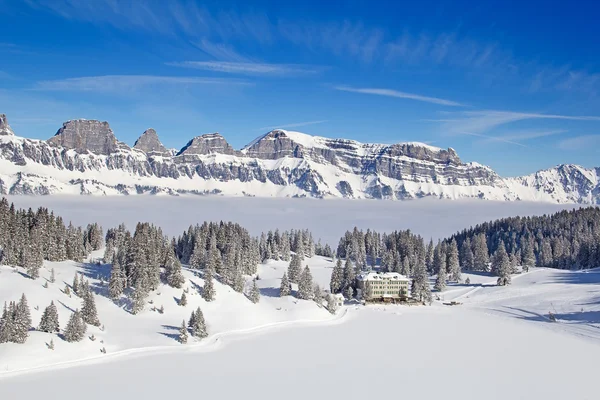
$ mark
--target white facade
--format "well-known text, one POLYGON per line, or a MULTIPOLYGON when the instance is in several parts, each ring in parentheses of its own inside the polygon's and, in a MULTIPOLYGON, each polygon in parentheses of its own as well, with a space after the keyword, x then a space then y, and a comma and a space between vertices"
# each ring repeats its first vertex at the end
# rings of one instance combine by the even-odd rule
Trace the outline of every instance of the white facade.
POLYGON ((381 273, 375 272, 367 272, 357 276, 358 287, 361 289, 363 298, 366 300, 381 298, 403 298, 410 297, 410 289, 411 279, 398 273, 392 272, 381 273))

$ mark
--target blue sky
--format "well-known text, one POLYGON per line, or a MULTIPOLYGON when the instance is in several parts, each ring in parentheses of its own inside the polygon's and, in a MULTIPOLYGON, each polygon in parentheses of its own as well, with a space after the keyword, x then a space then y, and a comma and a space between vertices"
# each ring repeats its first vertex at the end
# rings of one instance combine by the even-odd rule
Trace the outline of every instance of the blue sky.
POLYGON ((317 135, 386 143, 420 141, 445 148, 454 147, 463 160, 484 163, 505 176, 525 174, 562 163, 577 163, 589 167, 600 165, 600 26, 597 22, 600 6, 589 2, 574 4, 566 2, 446 1, 393 2, 363 1, 239 1, 197 2, 189 0, 0 0, 0 14, 3 26, 0 42, 0 113, 6 113, 17 135, 44 139, 52 136, 65 120, 80 118, 108 120, 119 139, 131 144, 147 127, 154 127, 166 146, 179 148, 197 134, 219 131, 237 149, 271 128, 282 127, 317 135))

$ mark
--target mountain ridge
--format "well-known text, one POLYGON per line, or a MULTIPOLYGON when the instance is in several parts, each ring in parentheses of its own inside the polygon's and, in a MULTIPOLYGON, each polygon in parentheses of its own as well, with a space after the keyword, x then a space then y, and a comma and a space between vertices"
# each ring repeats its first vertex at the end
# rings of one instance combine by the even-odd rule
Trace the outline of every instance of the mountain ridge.
POLYGON ((127 195, 148 193, 155 194, 220 194, 237 196, 387 199, 401 200, 428 197, 452 199, 469 198, 510 201, 520 200, 591 204, 600 204, 600 168, 586 168, 571 164, 564 164, 521 177, 502 178, 491 168, 475 162, 464 163, 453 148, 444 149, 418 142, 387 144, 374 144, 345 139, 333 139, 280 129, 276 129, 258 137, 239 150, 234 149, 220 133, 205 134, 194 137, 178 151, 166 149, 153 128, 145 130, 132 147, 119 141, 107 122, 92 120, 73 120, 65 122, 55 135, 45 141, 22 138, 14 135, 5 115, 0 114, 0 160, 0 194, 66 194, 127 195))

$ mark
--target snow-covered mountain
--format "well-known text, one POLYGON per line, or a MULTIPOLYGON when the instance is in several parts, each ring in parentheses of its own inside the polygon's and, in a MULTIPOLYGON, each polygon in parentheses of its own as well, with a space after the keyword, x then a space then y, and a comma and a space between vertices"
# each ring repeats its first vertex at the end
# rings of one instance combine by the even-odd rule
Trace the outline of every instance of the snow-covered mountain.
POLYGON ((16 137, 4 115, 0 115, 0 194, 89 194, 102 195, 160 193, 175 195, 180 193, 240 195, 266 197, 286 197, 408 199, 431 196, 450 199, 473 198, 496 200, 529 200, 562 203, 600 203, 599 170, 570 165, 564 165, 520 178, 502 178, 490 168, 476 163, 463 163, 453 148, 443 149, 420 143, 370 144, 344 139, 329 139, 286 130, 274 130, 256 139, 241 150, 236 150, 218 133, 196 136, 179 151, 165 149, 154 129, 146 130, 132 148, 117 139, 108 123, 91 120, 74 120, 65 122, 55 135, 46 141, 16 137))

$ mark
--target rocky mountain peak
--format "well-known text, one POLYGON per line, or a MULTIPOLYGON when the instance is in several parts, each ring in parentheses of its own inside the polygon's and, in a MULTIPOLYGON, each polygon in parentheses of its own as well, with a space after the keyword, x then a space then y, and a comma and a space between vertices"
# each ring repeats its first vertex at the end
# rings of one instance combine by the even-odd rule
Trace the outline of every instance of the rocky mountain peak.
POLYGON ((170 151, 162 144, 155 130, 150 128, 143 132, 143 133, 136 141, 133 148, 144 152, 149 155, 160 155, 165 156, 170 155, 170 151))
POLYGON ((5 114, 0 114, 0 136, 14 136, 14 132, 13 131, 8 123, 7 118, 5 114))
POLYGON ((107 122, 103 122, 96 120, 89 120, 79 119, 65 122, 63 125, 53 137, 47 140, 49 144, 75 150, 79 153, 84 153, 87 151, 97 154, 106 155, 116 152, 120 146, 112 130, 107 122))
POLYGON ((232 155, 236 153, 236 152, 226 140, 223 136, 218 133, 211 133, 198 136, 189 141, 179 152, 177 155, 203 155, 216 153, 221 154, 232 155))

